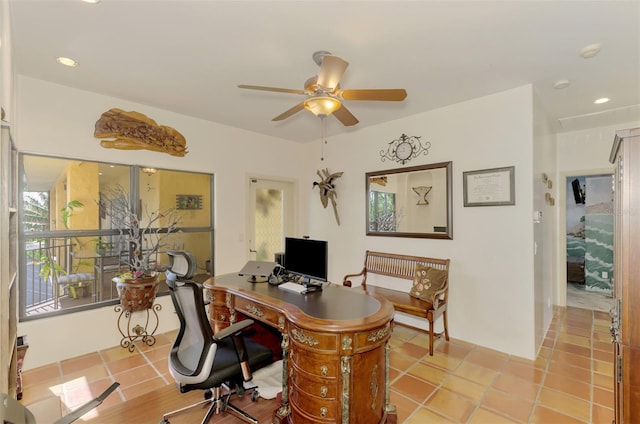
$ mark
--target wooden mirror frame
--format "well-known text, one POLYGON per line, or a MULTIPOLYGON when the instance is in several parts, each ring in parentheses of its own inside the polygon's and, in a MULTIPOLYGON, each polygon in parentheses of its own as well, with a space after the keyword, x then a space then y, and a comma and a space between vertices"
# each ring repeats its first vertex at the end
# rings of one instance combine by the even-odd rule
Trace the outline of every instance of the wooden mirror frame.
MULTIPOLYGON (((452 161, 409 167, 370 172, 365 174, 366 190, 365 194, 366 208, 365 223, 367 236, 407 237, 416 238, 453 239, 453 234, 452 217, 453 213, 452 196, 452 161), (369 219, 370 215, 371 182, 373 178, 379 178, 387 181, 390 177, 402 174, 418 173, 425 171, 433 171, 441 169, 445 172, 446 187, 433 187, 431 191, 441 198, 445 199, 442 206, 447 211, 441 211, 440 216, 446 218, 446 225, 433 225, 434 230, 430 232, 417 228, 406 231, 378 231, 371 228, 369 219), (438 227, 443 231, 435 231, 438 227)), ((422 203, 415 206, 419 208, 438 206, 434 204, 426 204, 422 203)), ((412 187, 404 187, 406 192, 414 188, 412 187)), ((416 208, 413 213, 420 213, 416 208)), ((419 196, 416 191, 415 196, 419 196)), ((393 214, 397 214, 396 210, 393 214)))

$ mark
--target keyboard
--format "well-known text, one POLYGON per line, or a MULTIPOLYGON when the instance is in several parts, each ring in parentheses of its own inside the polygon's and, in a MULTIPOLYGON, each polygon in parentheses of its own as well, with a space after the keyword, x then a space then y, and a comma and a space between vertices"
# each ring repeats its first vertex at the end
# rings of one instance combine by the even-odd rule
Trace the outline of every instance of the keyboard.
POLYGON ((278 286, 279 289, 287 290, 292 292, 301 293, 307 289, 304 285, 299 284, 291 282, 286 282, 279 285, 278 286))

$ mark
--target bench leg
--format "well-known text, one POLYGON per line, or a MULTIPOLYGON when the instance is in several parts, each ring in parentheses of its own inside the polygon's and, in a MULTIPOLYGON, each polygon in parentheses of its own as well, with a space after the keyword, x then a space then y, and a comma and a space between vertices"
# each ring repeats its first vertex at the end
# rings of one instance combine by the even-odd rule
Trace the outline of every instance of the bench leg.
POLYGON ((446 341, 449 341, 448 325, 447 316, 447 312, 446 309, 443 313, 443 321, 445 337, 446 341))
POLYGON ((433 320, 429 320, 429 355, 433 357, 434 332, 434 325, 433 320))

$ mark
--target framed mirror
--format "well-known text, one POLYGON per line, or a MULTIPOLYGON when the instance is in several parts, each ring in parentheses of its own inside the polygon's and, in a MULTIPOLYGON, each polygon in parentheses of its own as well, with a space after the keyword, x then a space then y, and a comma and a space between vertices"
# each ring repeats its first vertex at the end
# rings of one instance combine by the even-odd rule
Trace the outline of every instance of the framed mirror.
POLYGON ((453 239, 452 216, 452 161, 366 173, 366 235, 383 236, 446 239, 453 239))

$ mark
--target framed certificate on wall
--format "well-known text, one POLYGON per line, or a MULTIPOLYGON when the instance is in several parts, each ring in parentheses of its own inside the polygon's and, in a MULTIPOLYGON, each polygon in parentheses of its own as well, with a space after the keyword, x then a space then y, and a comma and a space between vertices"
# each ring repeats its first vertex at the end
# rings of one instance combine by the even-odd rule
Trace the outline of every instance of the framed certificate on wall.
POLYGON ((492 206, 515 205, 515 188, 514 184, 515 170, 515 166, 510 167, 496 168, 472 171, 463 172, 463 186, 464 206, 492 206))

